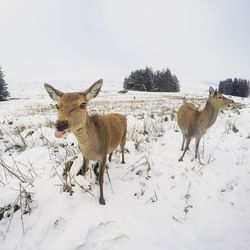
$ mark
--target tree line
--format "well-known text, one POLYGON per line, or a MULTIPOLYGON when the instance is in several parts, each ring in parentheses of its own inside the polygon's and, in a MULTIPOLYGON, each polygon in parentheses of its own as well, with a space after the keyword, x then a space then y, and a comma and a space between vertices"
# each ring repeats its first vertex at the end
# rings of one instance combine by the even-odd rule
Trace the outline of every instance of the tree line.
MULTIPOLYGON (((154 71, 149 67, 144 68, 146 69, 142 69, 136 70, 131 72, 129 76, 124 78, 123 86, 125 90, 131 90, 153 92, 180 92, 180 84, 178 79, 176 75, 172 74, 169 68, 154 71)), ((243 97, 248 97, 250 93, 250 84, 248 80, 235 78, 230 78, 219 82, 219 91, 223 94, 236 96, 243 97)), ((6 100, 9 95, 7 84, 4 79, 4 74, 0 65, 0 101, 6 100)))
POLYGON ((161 70, 154 71, 149 67, 144 68, 146 69, 141 69, 134 71, 131 72, 129 76, 124 79, 123 86, 125 90, 147 91, 148 92, 179 92, 180 90, 180 85, 177 76, 172 74, 169 68, 161 70))
POLYGON ((230 95, 242 97, 247 97, 249 96, 250 88, 249 81, 245 79, 240 79, 234 78, 234 80, 230 78, 223 81, 220 81, 219 86, 219 92, 228 95, 230 95))

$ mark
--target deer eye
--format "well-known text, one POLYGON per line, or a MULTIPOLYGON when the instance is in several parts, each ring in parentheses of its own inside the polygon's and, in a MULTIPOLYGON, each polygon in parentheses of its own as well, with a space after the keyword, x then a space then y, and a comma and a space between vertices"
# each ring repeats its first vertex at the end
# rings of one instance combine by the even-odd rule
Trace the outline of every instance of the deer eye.
POLYGON ((79 106, 80 109, 85 109, 86 107, 86 103, 81 103, 79 106))
POLYGON ((221 96, 217 97, 220 99, 223 97, 221 96))

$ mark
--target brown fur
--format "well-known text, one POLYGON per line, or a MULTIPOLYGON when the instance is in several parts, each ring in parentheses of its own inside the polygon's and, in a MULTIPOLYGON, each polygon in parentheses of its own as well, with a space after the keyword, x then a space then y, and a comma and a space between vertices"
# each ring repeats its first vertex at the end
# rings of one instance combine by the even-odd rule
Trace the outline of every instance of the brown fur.
POLYGON ((99 80, 84 92, 74 93, 63 93, 53 88, 53 87, 45 83, 45 87, 51 97, 59 103, 59 112, 57 125, 66 121, 68 124, 66 131, 73 133, 77 139, 79 144, 79 148, 83 155, 84 161, 81 173, 85 175, 88 169, 89 160, 94 160, 99 162, 100 170, 99 176, 100 194, 99 202, 104 205, 105 203, 103 192, 103 179, 106 163, 107 154, 110 154, 109 160, 111 160, 112 152, 120 145, 122 152, 122 163, 124 163, 124 148, 126 140, 127 122, 126 117, 117 113, 113 113, 105 115, 99 115, 89 116, 86 108, 82 108, 80 105, 87 105, 89 100, 97 96, 102 85, 102 80, 99 80))
POLYGON ((213 125, 216 120, 219 110, 220 109, 230 106, 234 103, 231 99, 225 97, 215 90, 215 92, 211 87, 209 91, 210 94, 206 103, 205 107, 201 112, 194 108, 194 106, 186 103, 181 106, 177 113, 177 121, 183 135, 183 138, 181 150, 185 150, 179 160, 182 161, 185 154, 189 147, 189 145, 192 139, 195 138, 195 158, 199 157, 198 156, 198 149, 200 140, 209 128, 213 125), (185 143, 185 148, 183 147, 185 143))

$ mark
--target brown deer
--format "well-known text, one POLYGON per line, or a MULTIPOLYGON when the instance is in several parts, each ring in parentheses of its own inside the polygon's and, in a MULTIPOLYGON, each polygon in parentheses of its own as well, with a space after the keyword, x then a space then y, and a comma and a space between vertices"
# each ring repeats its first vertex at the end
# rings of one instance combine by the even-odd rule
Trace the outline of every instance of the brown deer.
POLYGON ((193 104, 184 103, 179 109, 177 113, 177 122, 180 128, 183 135, 183 139, 181 148, 184 152, 179 159, 179 161, 183 161, 183 158, 186 152, 189 148, 189 145, 192 139, 195 138, 195 158, 199 157, 198 156, 198 152, 199 144, 201 138, 214 123, 216 120, 219 110, 228 107, 232 106, 235 102, 231 99, 227 98, 211 87, 209 88, 209 95, 205 107, 202 111, 198 111, 193 104))
POLYGON ((99 161, 99 176, 100 194, 99 203, 105 206, 105 200, 103 194, 103 179, 106 163, 107 154, 109 154, 109 160, 111 161, 112 152, 120 145, 122 154, 122 163, 124 163, 124 148, 126 139, 127 123, 126 117, 117 113, 112 113, 105 115, 95 115, 91 116, 88 114, 87 107, 88 102, 93 98, 97 96, 102 86, 103 80, 99 80, 83 92, 64 93, 56 89, 48 84, 44 84, 45 88, 52 99, 58 103, 58 108, 59 112, 58 119, 55 125, 56 128, 55 133, 56 138, 66 137, 68 132, 72 132, 78 140, 79 148, 83 156, 84 162, 80 174, 85 175, 88 169, 89 160, 99 161))

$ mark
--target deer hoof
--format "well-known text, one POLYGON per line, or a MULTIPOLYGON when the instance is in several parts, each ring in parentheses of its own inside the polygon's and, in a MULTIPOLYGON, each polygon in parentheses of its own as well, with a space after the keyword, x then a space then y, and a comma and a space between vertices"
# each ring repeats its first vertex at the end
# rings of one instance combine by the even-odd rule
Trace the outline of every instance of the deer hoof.
POLYGON ((179 162, 183 161, 183 158, 179 158, 178 161, 179 162))
POLYGON ((99 199, 99 204, 101 205, 105 205, 106 204, 104 199, 102 198, 99 199))

